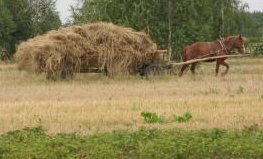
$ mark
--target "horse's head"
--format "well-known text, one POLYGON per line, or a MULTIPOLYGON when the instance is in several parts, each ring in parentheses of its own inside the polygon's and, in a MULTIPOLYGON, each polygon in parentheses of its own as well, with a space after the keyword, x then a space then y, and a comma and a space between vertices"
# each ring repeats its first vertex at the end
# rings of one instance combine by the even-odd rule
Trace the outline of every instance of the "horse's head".
POLYGON ((238 50, 240 54, 241 53, 244 54, 246 52, 244 42, 244 38, 240 35, 236 35, 238 36, 231 36, 226 38, 226 42, 229 49, 234 49, 234 48, 238 50))

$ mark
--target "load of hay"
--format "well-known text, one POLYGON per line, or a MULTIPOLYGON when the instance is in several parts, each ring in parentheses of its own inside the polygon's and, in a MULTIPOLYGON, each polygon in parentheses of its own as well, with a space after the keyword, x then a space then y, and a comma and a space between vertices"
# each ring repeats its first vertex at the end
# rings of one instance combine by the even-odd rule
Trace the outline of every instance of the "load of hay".
POLYGON ((157 52, 156 44, 151 40, 149 36, 142 32, 138 32, 132 29, 118 26, 111 23, 98 22, 98 23, 89 24, 78 26, 72 26, 60 29, 56 31, 51 31, 45 34, 36 37, 20 44, 16 53, 15 56, 19 69, 35 73, 46 73, 48 78, 54 79, 72 77, 77 72, 83 71, 88 72, 96 68, 100 70, 106 69, 109 75, 113 75, 117 73, 132 73, 137 65, 140 63, 151 60, 155 60, 157 52))

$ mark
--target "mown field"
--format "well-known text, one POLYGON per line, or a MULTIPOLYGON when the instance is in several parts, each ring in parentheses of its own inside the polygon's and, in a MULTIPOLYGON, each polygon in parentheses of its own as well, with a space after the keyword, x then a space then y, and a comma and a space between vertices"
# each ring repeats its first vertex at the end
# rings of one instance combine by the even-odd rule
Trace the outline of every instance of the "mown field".
POLYGON ((262 134, 263 122, 263 58, 228 59, 230 66, 230 73, 224 77, 214 77, 215 63, 207 64, 201 64, 198 68, 197 75, 193 76, 189 72, 181 78, 175 75, 171 75, 151 77, 150 80, 144 80, 137 76, 116 77, 112 80, 99 74, 79 74, 73 81, 47 81, 44 75, 35 75, 19 72, 14 64, 0 63, 0 130, 1 134, 0 141, 0 152, 3 158, 32 158, 46 154, 43 158, 87 158, 102 154, 99 158, 148 158, 169 158, 173 155, 178 158, 263 158, 263 138, 262 134), (147 123, 142 116, 142 112, 156 113, 162 120, 156 123, 147 123), (185 122, 178 122, 175 117, 187 113, 191 114, 192 118, 185 122), (12 132, 25 127, 37 127, 35 128, 12 132), (191 149, 194 153, 190 153, 191 149))
POLYGON ((17 70, 14 64, 0 64, 0 132, 5 132, 22 128, 28 126, 32 126, 40 124, 51 133, 66 132, 77 132, 81 134, 92 134, 100 132, 109 132, 113 130, 136 130, 142 126, 166 129, 170 128, 197 129, 219 128, 230 129, 241 129, 245 126, 257 124, 261 129, 263 125, 263 58, 243 58, 228 60, 231 66, 229 74, 224 77, 214 77, 214 63, 200 65, 197 71, 198 75, 192 76, 189 71, 182 79, 177 76, 152 77, 150 80, 142 80, 139 76, 135 77, 118 77, 111 79, 98 74, 92 75, 79 75, 72 81, 61 81, 57 82, 47 81, 43 75, 31 75, 17 70), (150 112, 154 112, 165 118, 165 123, 149 125, 145 123, 140 113, 145 111, 150 112), (191 121, 183 124, 179 124, 172 121, 173 116, 182 114, 188 111, 193 117, 191 121))

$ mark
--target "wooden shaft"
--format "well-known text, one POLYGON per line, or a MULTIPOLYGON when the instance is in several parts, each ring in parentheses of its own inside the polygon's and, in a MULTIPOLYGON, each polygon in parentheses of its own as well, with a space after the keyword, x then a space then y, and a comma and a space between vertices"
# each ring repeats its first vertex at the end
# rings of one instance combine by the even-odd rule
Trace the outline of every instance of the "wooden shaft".
POLYGON ((182 65, 194 63, 199 62, 210 60, 224 58, 240 57, 243 57, 250 56, 249 54, 246 54, 242 55, 227 55, 217 56, 204 58, 191 60, 184 62, 180 62, 178 63, 174 62, 170 62, 169 64, 177 66, 178 65, 182 65))

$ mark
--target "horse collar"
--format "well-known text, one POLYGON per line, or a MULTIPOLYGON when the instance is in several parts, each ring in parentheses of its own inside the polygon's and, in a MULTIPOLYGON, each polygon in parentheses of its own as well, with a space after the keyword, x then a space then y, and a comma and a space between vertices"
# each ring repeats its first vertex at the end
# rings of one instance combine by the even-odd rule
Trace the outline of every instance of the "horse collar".
POLYGON ((228 51, 224 43, 224 39, 222 37, 219 41, 218 39, 219 44, 221 45, 222 49, 226 51, 227 54, 228 52, 228 51))

